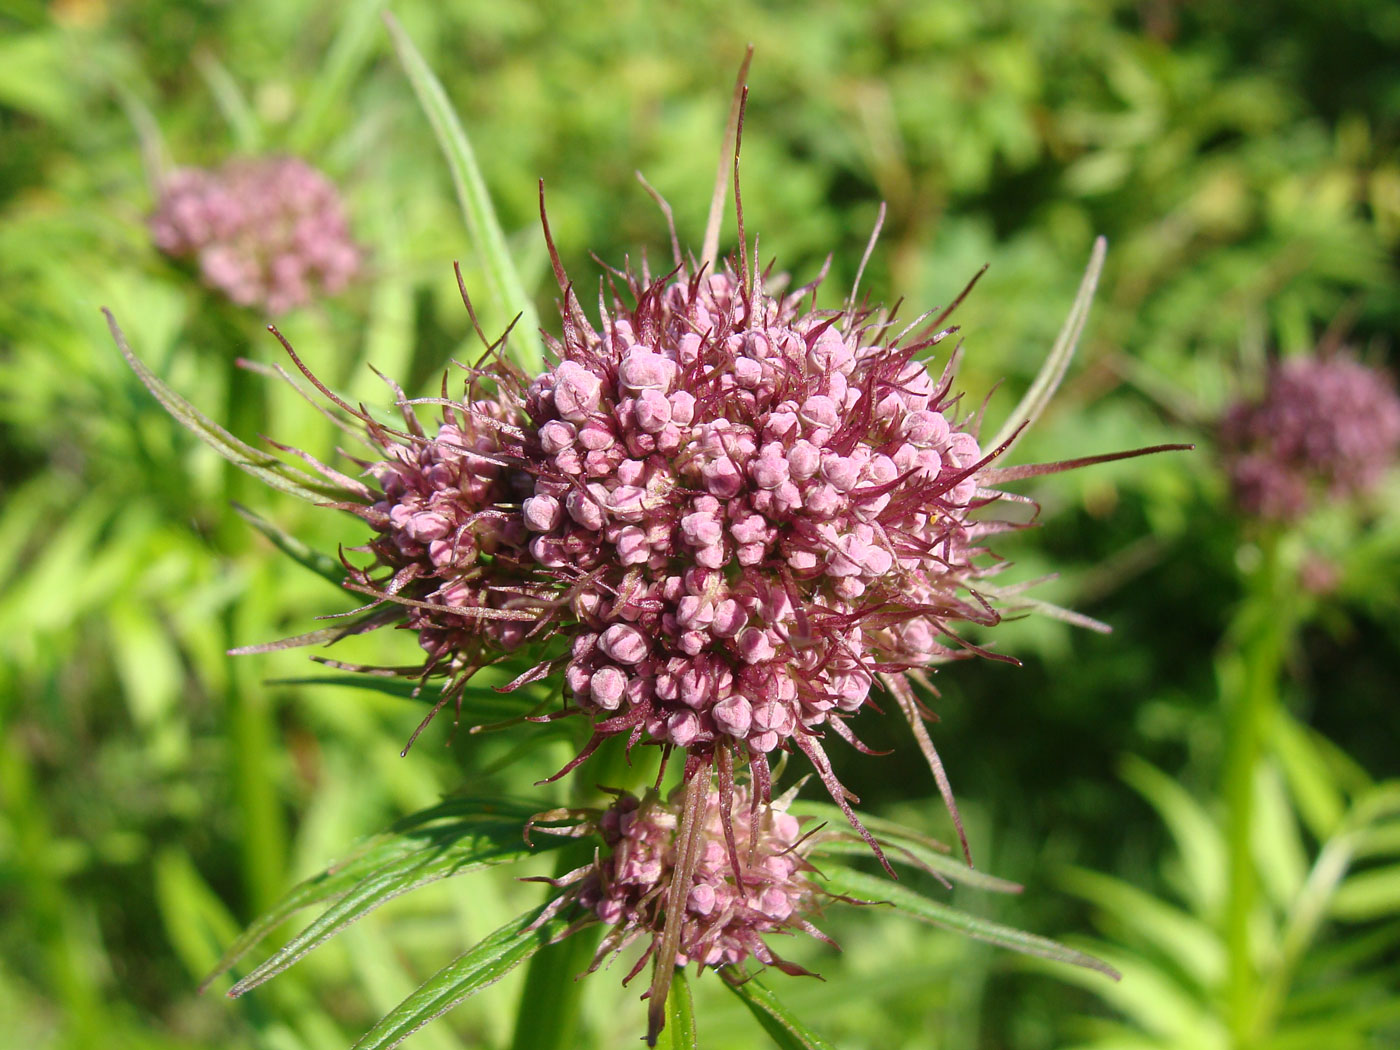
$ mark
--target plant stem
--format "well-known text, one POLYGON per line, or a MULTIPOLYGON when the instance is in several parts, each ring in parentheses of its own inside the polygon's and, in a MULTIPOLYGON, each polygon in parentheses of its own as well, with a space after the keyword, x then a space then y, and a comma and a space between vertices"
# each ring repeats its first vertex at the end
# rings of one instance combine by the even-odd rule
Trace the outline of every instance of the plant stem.
POLYGON ((1258 898, 1258 877, 1252 847, 1252 831, 1256 808, 1255 779, 1263 748, 1263 740, 1276 715, 1279 702, 1278 682, 1284 656, 1292 635, 1294 612, 1280 574, 1277 536, 1269 535, 1261 541, 1262 560, 1249 581, 1249 590, 1235 623, 1240 671, 1226 697, 1226 755, 1223 790, 1226 812, 1228 878, 1224 922, 1228 960, 1226 1008, 1234 1049, 1243 1050, 1256 1042, 1260 985, 1251 948, 1251 929, 1258 898))
MULTIPOLYGON (((535 954, 528 965, 519 1003, 511 1050, 555 1050, 578 1045, 580 1002, 584 985, 580 979, 590 965, 602 928, 595 925, 575 933, 535 954)), ((555 875, 562 875, 588 860, 591 855, 588 846, 579 844, 561 851, 555 875)))
MULTIPOLYGON (((282 889, 286 850, 284 821, 270 764, 275 761, 273 714, 267 692, 255 681, 237 656, 229 663, 225 703, 229 735, 230 761, 241 828, 241 872, 248 915, 259 915, 276 900, 282 889)), ((266 392, 261 379, 229 358, 226 362, 226 416, 234 433, 249 437, 266 431, 266 392)), ((249 540, 248 528, 227 503, 221 510, 218 532, 221 549, 230 554, 246 550, 249 540)), ((231 648, 244 643, 249 635, 244 614, 253 596, 245 592, 226 609, 224 617, 225 643, 231 648)), ((230 462, 226 464, 224 493, 230 501, 237 501, 249 486, 250 478, 230 462)))
MULTIPOLYGON (((583 982, 578 979, 589 967, 602 931, 597 925, 574 933, 561 942, 536 953, 528 965, 516 1019, 511 1050, 554 1050, 578 1046, 577 1033, 583 982)), ((634 788, 643 770, 629 764, 624 738, 618 737, 605 742, 573 778, 569 804, 579 806, 597 802, 592 784, 615 788, 634 788)), ((561 850, 555 876, 563 875, 591 859, 593 846, 586 841, 561 850)))

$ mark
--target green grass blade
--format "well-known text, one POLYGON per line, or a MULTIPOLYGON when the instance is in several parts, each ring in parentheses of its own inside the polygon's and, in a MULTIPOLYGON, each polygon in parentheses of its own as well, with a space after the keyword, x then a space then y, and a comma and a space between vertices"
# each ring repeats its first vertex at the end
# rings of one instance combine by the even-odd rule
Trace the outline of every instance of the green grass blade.
POLYGON ((343 19, 322 66, 311 85, 289 136, 293 148, 299 152, 313 152, 330 137, 327 116, 334 102, 346 96, 356 72, 362 67, 373 50, 376 42, 373 32, 375 17, 383 6, 384 0, 360 0, 345 6, 343 19))
POLYGON ((391 1050, 413 1033, 454 1006, 495 983, 566 930, 569 923, 561 919, 554 919, 531 929, 538 915, 538 910, 518 917, 497 930, 438 972, 382 1019, 351 1050, 391 1050))
POLYGON ((522 828, 539 807, 529 803, 497 799, 453 798, 405 819, 389 830, 366 841, 344 861, 298 884, 233 942, 205 983, 227 970, 298 910, 330 901, 333 906, 276 955, 234 986, 230 994, 240 994, 288 967, 331 936, 386 901, 430 881, 495 864, 507 863, 559 845, 563 840, 543 835, 533 850, 523 843, 522 828))
POLYGON ((967 913, 933 900, 898 883, 848 869, 831 868, 826 870, 828 892, 872 903, 888 903, 903 912, 930 924, 964 934, 979 940, 1022 953, 1091 969, 1118 980, 1119 974, 1106 963, 1051 940, 967 913))
POLYGON ((542 365, 543 353, 539 335, 539 317, 520 280, 473 151, 465 131, 442 86, 397 20, 386 13, 384 18, 405 71, 447 159, 461 208, 481 261, 495 305, 505 318, 521 317, 510 338, 510 354, 521 367, 533 374, 542 365))
MULTIPOLYGON (((803 1022, 764 985, 755 976, 726 982, 727 987, 736 994, 764 1029, 782 1050, 833 1050, 832 1045, 803 1022)), ((744 978, 742 974, 731 970, 735 977, 744 978)))

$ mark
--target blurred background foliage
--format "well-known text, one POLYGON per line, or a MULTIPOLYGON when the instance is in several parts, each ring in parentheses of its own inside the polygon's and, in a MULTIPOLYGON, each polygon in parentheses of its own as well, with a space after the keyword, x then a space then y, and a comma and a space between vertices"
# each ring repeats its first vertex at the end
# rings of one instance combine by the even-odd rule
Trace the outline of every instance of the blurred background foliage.
MULTIPOLYGON (((1059 572, 1039 593, 1112 623, 1107 638, 1034 617, 1001 625, 994 638, 1026 665, 962 664, 941 673, 940 741, 982 866, 1028 887, 987 914, 1055 937, 1090 929, 1130 981, 1069 985, 1003 955, 860 909, 829 917, 844 954, 810 953, 832 984, 783 982, 783 996, 839 1047, 1383 1047, 1400 1041, 1400 837, 1385 779, 1399 774, 1400 502, 1392 484, 1365 511, 1332 507, 1275 544, 1233 518, 1211 441, 1212 421, 1229 398, 1257 388, 1267 354, 1306 352, 1330 326, 1371 361, 1392 363, 1400 310, 1400 7, 1380 0, 1242 5, 1215 0, 1048 0, 1042 3, 503 4, 396 0, 392 5, 462 114, 516 257, 548 320, 553 302, 538 218, 538 178, 567 269, 590 289, 600 260, 669 259, 664 219, 633 177, 638 170, 672 203, 683 243, 699 245, 732 76, 747 41, 757 45, 742 157, 746 224, 779 267, 805 282, 832 256, 826 301, 848 288, 882 200, 890 213, 863 287, 913 314, 950 299, 985 262, 991 268, 958 314, 968 343, 962 383, 998 423, 1032 376, 1068 308, 1095 233, 1110 239, 1109 267, 1072 377, 1019 456, 1045 460, 1171 440, 1198 441, 1197 452, 1099 467, 1035 484, 1044 524, 1008 545, 1019 579, 1059 572), (1252 858, 1264 878, 1240 975, 1226 892, 1230 711, 1251 664, 1256 621, 1288 608, 1262 743, 1244 774, 1260 782, 1252 858), (1296 581, 1307 559, 1325 559, 1337 582, 1327 595, 1303 594, 1296 581), (1319 890, 1314 859, 1343 856, 1342 870, 1319 890)), ((277 684, 310 671, 301 653, 229 660, 223 650, 304 630, 347 598, 289 563, 228 508, 236 499, 326 551, 359 541, 356 527, 263 490, 224 466, 162 414, 115 354, 97 308, 110 305, 151 367, 214 418, 329 456, 335 439, 296 396, 232 366, 279 359, 260 317, 217 300, 150 246, 145 226, 160 171, 268 150, 307 156, 342 186, 371 273, 343 297, 288 316, 281 327, 315 370, 354 398, 387 400, 366 362, 420 390, 472 346, 450 265, 461 258, 469 288, 483 281, 440 156, 371 2, 0 2, 0 847, 0 1009, 15 1046, 316 1048, 348 1044, 421 978, 540 890, 483 872, 386 909, 270 985, 235 1003, 193 989, 243 922, 360 837, 461 784, 517 793, 571 753, 560 732, 469 737, 435 724, 405 761, 397 756, 421 712, 375 693, 277 684)), ((874 811, 947 830, 917 753, 877 718, 856 729, 894 757, 842 756, 842 776, 874 811)), ((428 1050, 509 1043, 519 974, 406 1044, 428 1050)), ((580 1045, 613 1046, 636 1037, 636 997, 606 975, 591 978, 580 1045)), ((707 997, 699 981, 702 1046, 752 1046, 758 1037, 735 1000, 707 997)), ((403 637, 364 642, 349 658, 412 650, 403 637)))

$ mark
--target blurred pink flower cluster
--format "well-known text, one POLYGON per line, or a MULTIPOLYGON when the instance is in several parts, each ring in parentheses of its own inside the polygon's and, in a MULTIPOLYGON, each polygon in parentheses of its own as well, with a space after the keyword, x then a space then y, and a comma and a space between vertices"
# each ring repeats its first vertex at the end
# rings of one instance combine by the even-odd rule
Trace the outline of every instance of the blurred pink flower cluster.
POLYGON ((259 308, 275 315, 343 290, 361 266, 361 252, 352 239, 337 189, 324 175, 297 158, 274 157, 232 161, 216 169, 184 168, 167 177, 149 227, 156 246, 169 256, 194 260, 205 283, 239 305, 259 308))
POLYGON ((1270 368, 1262 397, 1233 404, 1222 419, 1220 431, 1237 505, 1248 515, 1277 520, 1295 519, 1310 510, 1320 497, 1344 499, 1370 488, 1395 461, 1400 448, 1400 401, 1390 376, 1342 354, 1293 358, 1270 368))

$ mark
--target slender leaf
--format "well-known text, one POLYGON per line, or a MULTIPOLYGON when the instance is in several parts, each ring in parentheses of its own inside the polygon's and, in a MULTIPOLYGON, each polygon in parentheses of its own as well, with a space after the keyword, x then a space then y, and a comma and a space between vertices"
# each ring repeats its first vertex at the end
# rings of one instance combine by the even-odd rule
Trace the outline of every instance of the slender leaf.
POLYGON ((832 1045, 798 1018, 795 1013, 778 999, 758 978, 745 975, 731 967, 726 973, 726 986, 735 993, 782 1050, 832 1050, 832 1045))
POLYGON ((1331 902, 1330 912, 1333 917, 1354 921, 1361 921, 1400 915, 1400 865, 1392 865, 1356 873, 1344 880, 1337 888, 1331 902))
POLYGON ((442 86, 397 20, 386 13, 384 18, 405 71, 447 159, 461 208, 486 274, 495 305, 505 317, 521 316, 511 336, 511 354, 519 365, 533 374, 544 360, 539 335, 539 317, 520 280, 467 135, 442 86))
POLYGON ((1156 810, 1167 826, 1182 860, 1189 890, 1194 895, 1193 904, 1202 915, 1211 915, 1221 906, 1225 895, 1225 840, 1216 824, 1195 799, 1175 780, 1141 759, 1130 756, 1124 763, 1123 776, 1156 810))
POLYGON ((677 969, 668 995, 666 1028, 662 1031, 658 1045, 664 1050, 698 1050, 698 1038, 694 1012, 693 999, 687 976, 683 969, 677 969))
POLYGON ((902 911, 930 924, 965 934, 979 940, 1022 953, 1092 969, 1116 979, 1120 976, 1113 968, 1100 960, 1043 937, 976 916, 933 900, 900 884, 848 869, 830 868, 825 870, 828 891, 867 903, 887 903, 902 911))
MULTIPOLYGON (((892 822, 862 815, 862 821, 877 839, 891 861, 916 866, 945 877, 951 881, 971 886, 988 892, 1019 893, 1023 887, 970 867, 961 859, 950 855, 941 843, 892 822)), ((820 833, 817 852, 827 855, 856 856, 871 856, 870 848, 861 838, 845 832, 846 820, 837 806, 825 803, 802 801, 790 807, 794 815, 817 817, 825 822, 833 831, 820 833)))
POLYGON ((1070 311, 1052 349, 1032 384, 995 436, 983 447, 996 448, 1010 441, 1003 451, 1004 458, 1046 408, 1062 381, 1085 325, 1103 267, 1107 245, 1106 239, 1101 236, 1095 239, 1090 259, 1070 311))
POLYGON ((276 546, 281 551, 306 568, 329 581, 339 589, 346 576, 345 568, 335 559, 314 550, 302 541, 291 535, 242 504, 233 503, 235 511, 276 546))
POLYGON ((569 924, 564 919, 554 919, 533 927, 539 915, 537 911, 518 917, 500 928, 438 972, 382 1019, 353 1046, 352 1050, 390 1050, 416 1031, 454 1006, 500 980, 514 968, 564 933, 569 924))
POLYGON ((1172 959, 1180 970, 1199 979, 1207 987, 1224 975, 1226 962, 1223 947, 1216 933, 1198 918, 1119 879, 1083 869, 1070 868, 1061 879, 1068 891, 1091 902, 1112 916, 1121 927, 1172 959))
POLYGON ((254 154, 262 149, 262 128, 253 109, 232 74, 212 53, 206 50, 197 50, 193 57, 194 65, 209 89, 217 106, 233 133, 237 148, 241 153, 254 154))
POLYGON ((373 49, 375 41, 373 33, 374 17, 383 5, 384 0, 359 0, 345 6, 343 20, 337 33, 298 113, 290 138, 297 150, 314 152, 313 146, 328 137, 326 115, 334 102, 346 96, 355 73, 366 61, 373 49))
POLYGON ((135 355, 111 312, 104 308, 110 332, 128 364, 147 388, 175 419, 227 460, 272 487, 311 502, 318 503, 342 496, 337 490, 317 483, 279 460, 246 444, 212 421, 164 383, 135 355))
POLYGON ((453 798, 404 819, 389 830, 366 841, 344 861, 297 885, 235 940, 205 983, 227 970, 272 931, 300 909, 330 901, 333 906, 276 955, 235 986, 230 994, 240 994, 284 969, 338 931, 386 901, 427 882, 490 865, 510 862, 559 845, 562 840, 543 835, 533 849, 524 843, 521 829, 538 808, 530 803, 507 800, 465 797, 453 798))

